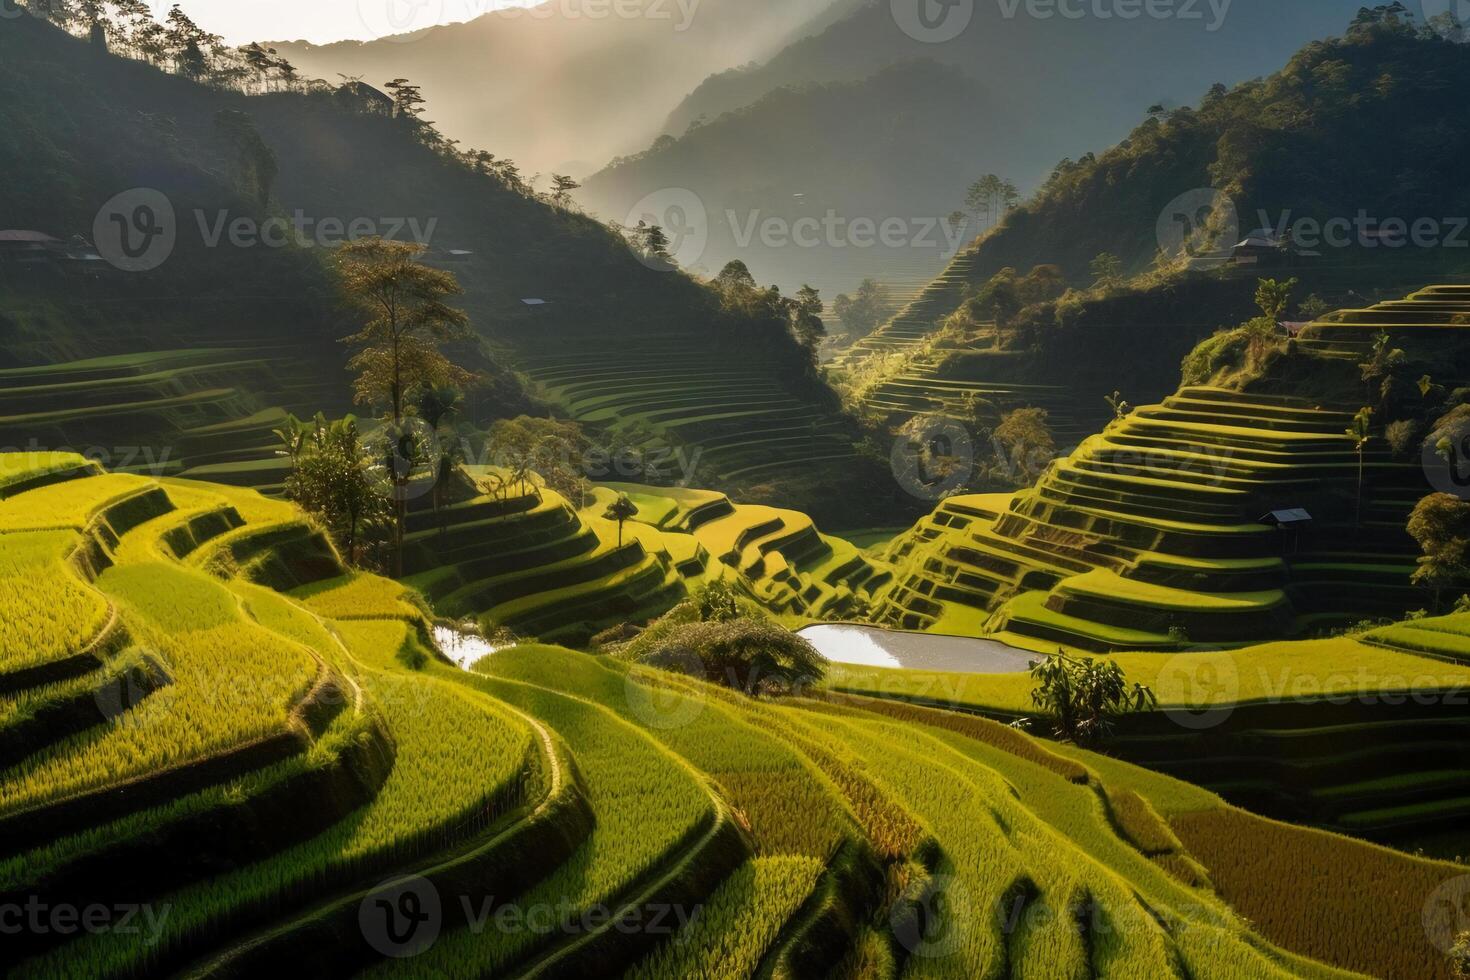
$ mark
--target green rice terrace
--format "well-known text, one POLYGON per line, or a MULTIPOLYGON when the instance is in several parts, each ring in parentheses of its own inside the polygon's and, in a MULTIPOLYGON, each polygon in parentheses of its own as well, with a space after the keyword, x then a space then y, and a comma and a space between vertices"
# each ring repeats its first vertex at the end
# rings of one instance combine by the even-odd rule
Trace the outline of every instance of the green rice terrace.
MULTIPOLYGON (((717 492, 613 484, 597 487, 584 508, 576 509, 561 495, 534 480, 497 492, 491 491, 435 511, 422 503, 410 511, 405 581, 422 592, 442 615, 480 620, 487 630, 509 629, 518 634, 577 644, 619 624, 644 622, 663 614, 703 582, 729 577, 775 615, 794 623, 847 617, 886 585, 891 575, 849 542, 822 534, 805 514, 770 507, 739 505, 717 492), (620 493, 627 493, 640 512, 622 531, 602 514, 620 493)), ((489 470, 470 468, 469 475, 487 477, 489 470)))
POLYGON ((1101 427, 1107 416, 1103 398, 1063 385, 1018 381, 1029 376, 1030 357, 1026 351, 1006 349, 994 324, 956 339, 944 335, 943 322, 958 309, 971 289, 975 252, 961 252, 944 272, 876 332, 858 342, 839 359, 838 367, 854 375, 857 382, 851 401, 864 412, 895 427, 915 417, 947 417, 968 425, 994 426, 1006 412, 1020 408, 1046 409, 1050 428, 1060 444, 1072 446, 1101 427), (978 403, 986 408, 978 417, 971 407, 978 403))
MULTIPOLYGON (((744 976, 1025 976, 1428 977, 1447 975, 1442 955, 1424 936, 1423 897, 1454 882, 1463 868, 1256 817, 1184 782, 976 717, 830 691, 771 701, 619 659, 544 645, 513 646, 460 671, 437 652, 424 599, 401 584, 345 569, 330 542, 292 506, 222 485, 108 473, 75 455, 0 456, 0 539, 7 611, 1 659, 0 895, 43 910, 85 904, 104 917, 142 907, 135 927, 30 930, 7 939, 3 959, 12 976, 258 975, 275 969, 336 975, 729 977, 744 976), (366 909, 423 910, 433 900, 433 936, 374 927, 366 909)), ((716 494, 664 498, 658 524, 693 528, 704 549, 754 559, 772 514, 742 516, 716 494)), ((575 538, 577 517, 544 493, 531 512, 575 538)))
MULTIPOLYGON (((1040 650, 1058 644, 1090 650, 1178 649, 1201 643, 1232 644, 1298 635, 1377 616, 1396 618, 1424 604, 1424 592, 1409 583, 1420 551, 1404 529, 1413 506, 1430 491, 1419 455, 1395 456, 1380 428, 1373 430, 1360 458, 1349 429, 1358 408, 1350 385, 1329 387, 1328 397, 1189 385, 1160 405, 1138 408, 1052 465, 1035 488, 1015 494, 951 498, 883 556, 896 567, 896 583, 883 602, 880 618, 911 629, 977 626, 1021 646, 1040 650), (1307 520, 1295 525, 1268 520, 1271 515, 1305 510, 1307 520)), ((1292 353, 1323 378, 1336 369, 1354 373, 1380 337, 1455 366, 1447 351, 1463 341, 1462 315, 1470 310, 1470 290, 1441 286, 1366 310, 1344 311, 1306 328, 1292 353)), ((1441 384, 1458 389, 1464 380, 1446 376, 1441 384)))
POLYGON ((120 469, 195 476, 224 483, 278 489, 285 475, 274 431, 290 412, 309 414, 320 406, 342 403, 341 386, 296 348, 245 340, 229 345, 124 354, 0 370, 0 445, 23 449, 31 445, 69 447, 81 452, 102 451, 120 469))
POLYGON ((777 363, 743 351, 726 358, 711 358, 708 337, 691 334, 658 334, 642 339, 589 336, 546 353, 528 349, 521 359, 524 369, 544 390, 548 399, 585 425, 618 431, 640 427, 669 446, 688 447, 696 483, 742 486, 813 471, 830 471, 855 459, 851 426, 837 412, 795 392, 779 379, 777 363))

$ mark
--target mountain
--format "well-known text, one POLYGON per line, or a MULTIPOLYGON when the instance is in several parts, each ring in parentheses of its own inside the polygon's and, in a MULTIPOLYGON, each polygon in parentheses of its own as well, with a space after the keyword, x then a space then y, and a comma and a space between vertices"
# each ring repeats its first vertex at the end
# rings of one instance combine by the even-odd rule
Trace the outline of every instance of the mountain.
POLYGON ((314 45, 303 42, 276 42, 271 45, 306 74, 337 82, 339 74, 359 77, 374 86, 404 76, 423 86, 432 117, 449 136, 515 160, 527 174, 554 171, 583 177, 615 155, 643 147, 657 134, 660 120, 716 66, 732 66, 771 56, 810 18, 820 14, 831 0, 637 0, 633 3, 579 5, 550 0, 537 6, 494 11, 470 22, 414 31, 410 22, 402 33, 372 41, 314 45))
POLYGON ((1454 94, 1470 83, 1470 47, 1392 27, 1378 27, 1307 45, 1281 71, 1144 124, 1113 148, 1058 169, 1038 193, 960 257, 917 303, 865 343, 866 352, 915 349, 980 286, 1004 269, 1053 264, 1077 287, 1092 285, 1091 261, 1102 252, 1115 254, 1134 281, 1075 293, 1009 315, 996 350, 971 356, 966 383, 1031 382, 1080 390, 1090 406, 1126 378, 1134 400, 1161 398, 1173 390, 1180 360, 1203 336, 1255 314, 1255 282, 1262 276, 1299 279, 1298 302, 1315 293, 1329 302, 1351 307, 1437 282, 1459 282, 1470 272, 1470 234, 1456 215, 1470 214, 1470 196, 1458 175, 1466 151, 1470 112, 1454 94), (1161 248, 1180 245, 1172 237, 1181 208, 1193 222, 1211 213, 1194 244, 1203 261, 1159 260, 1161 248), (1266 229, 1266 247, 1233 249, 1250 232, 1266 229), (1380 236, 1403 222, 1398 238, 1380 236), (1420 244, 1409 232, 1420 226, 1420 244))
POLYGON ((1023 137, 1033 159, 1047 166, 1065 156, 1116 141, 1149 105, 1192 102, 1215 82, 1232 84, 1272 70, 1305 42, 1340 31, 1361 5, 1353 0, 1325 0, 1310 4, 1279 4, 1264 0, 1236 0, 1222 5, 1184 3, 1166 8, 1177 16, 1125 18, 1096 15, 1108 5, 1074 5, 1082 16, 1065 16, 1057 6, 1048 17, 1027 14, 1041 6, 1020 3, 974 3, 972 20, 956 37, 936 42, 910 36, 897 24, 903 3, 867 3, 823 30, 810 33, 765 62, 712 74, 670 116, 663 131, 678 136, 696 119, 713 120, 780 87, 817 82, 847 81, 866 77, 888 65, 924 56, 960 67, 1009 105, 1017 118, 1045 125, 1027 125, 1023 137))
MULTIPOLYGON (((1145 107, 1192 102, 1215 83, 1241 81, 1275 67, 1303 42, 1343 27, 1357 5, 1337 2, 1283 7, 1256 0, 1240 0, 1215 17, 1203 4, 1195 10, 1205 19, 1131 20, 1056 17, 1006 16, 1006 5, 978 4, 970 27, 948 43, 926 43, 903 32, 890 2, 829 11, 830 26, 812 31, 766 62, 712 75, 667 119, 663 135, 647 151, 591 177, 578 198, 600 216, 621 222, 634 202, 667 188, 694 188, 711 213, 711 266, 739 256, 761 277, 791 288, 812 279, 829 294, 852 289, 865 276, 886 279, 908 296, 943 264, 937 250, 905 248, 854 249, 840 239, 811 248, 734 247, 722 216, 729 210, 767 215, 792 212, 792 194, 804 194, 802 214, 824 215, 830 206, 842 218, 934 222, 962 207, 969 185, 983 173, 997 172, 1027 189, 1036 187, 1059 159, 1114 142, 1132 127, 1145 107)), ((982 230, 976 215, 965 238, 982 230)))
POLYGON ((635 225, 640 199, 664 187, 694 191, 706 215, 710 240, 698 263, 712 271, 734 258, 744 259, 763 281, 775 280, 791 291, 810 281, 828 296, 853 288, 864 275, 890 279, 906 271, 924 279, 938 271, 969 237, 940 220, 954 209, 951 191, 979 168, 1008 171, 1019 163, 1015 145, 1001 137, 1011 120, 1007 109, 959 70, 925 58, 891 66, 862 81, 784 88, 636 156, 621 160, 589 179, 577 197, 595 212, 635 225), (900 220, 892 237, 877 233, 888 219, 900 220), (974 119, 975 125, 954 127, 955 119, 974 119))

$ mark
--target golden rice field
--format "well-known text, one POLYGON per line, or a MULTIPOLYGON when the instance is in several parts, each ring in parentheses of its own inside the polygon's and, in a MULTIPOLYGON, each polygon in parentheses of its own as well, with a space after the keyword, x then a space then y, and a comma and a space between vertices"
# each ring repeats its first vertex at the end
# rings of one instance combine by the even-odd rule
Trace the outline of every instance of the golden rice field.
POLYGON ((95 640, 111 615, 106 598, 81 582, 77 570, 67 559, 81 541, 81 535, 71 529, 7 534, 0 536, 0 673, 22 670, 77 654, 95 640))

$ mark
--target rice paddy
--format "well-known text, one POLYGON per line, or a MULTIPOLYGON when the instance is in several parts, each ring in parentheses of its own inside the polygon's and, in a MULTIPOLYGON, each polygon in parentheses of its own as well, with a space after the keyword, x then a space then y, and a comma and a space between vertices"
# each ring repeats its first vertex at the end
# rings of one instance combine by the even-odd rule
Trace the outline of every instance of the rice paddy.
MULTIPOLYGON (((879 618, 907 629, 947 629, 958 623, 1037 651, 1060 645, 1092 651, 1177 650, 1197 645, 1237 645, 1319 632, 1374 616, 1396 619, 1425 604, 1425 594, 1409 582, 1418 550, 1403 528, 1413 505, 1430 490, 1421 465, 1390 453, 1383 430, 1375 431, 1365 452, 1361 509, 1356 505, 1359 457, 1347 432, 1356 404, 1319 396, 1192 386, 1156 405, 1137 408, 1052 465, 1033 488, 1015 495, 956 496, 887 547, 882 557, 895 567, 895 584, 881 599, 879 618), (1287 510, 1307 512, 1304 523, 1278 528, 1270 515, 1287 510)), ((1305 328, 1298 350, 1329 365, 1360 359, 1380 332, 1431 357, 1437 343, 1453 340, 1449 327, 1464 301, 1445 298, 1446 287, 1427 289, 1405 300, 1343 313, 1305 328)))

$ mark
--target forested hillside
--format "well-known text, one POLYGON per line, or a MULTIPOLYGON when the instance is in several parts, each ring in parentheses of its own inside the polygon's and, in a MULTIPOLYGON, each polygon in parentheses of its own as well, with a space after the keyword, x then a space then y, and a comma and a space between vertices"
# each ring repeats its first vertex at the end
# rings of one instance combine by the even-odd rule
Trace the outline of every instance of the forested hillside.
MULTIPOLYGON (((777 411, 833 433, 852 432, 787 324, 729 304, 707 286, 637 254, 618 233, 538 196, 490 156, 461 154, 413 115, 388 116, 363 89, 315 86, 249 95, 183 79, 134 60, 108 56, 39 21, 23 17, 0 26, 4 119, 0 156, 26 175, 0 190, 7 219, 61 239, 94 237, 94 218, 113 195, 142 188, 160 192, 172 208, 176 239, 166 263, 144 273, 17 278, 6 302, 7 353, 16 369, 55 368, 16 376, 15 386, 49 385, 42 415, 18 402, 6 412, 17 446, 34 437, 76 448, 114 444, 114 430, 149 430, 174 449, 174 464, 243 467, 248 483, 277 483, 249 462, 270 455, 271 429, 282 411, 346 410, 349 395, 340 338, 352 332, 335 295, 329 248, 354 232, 425 240, 431 261, 453 269, 465 290, 462 302, 482 343, 462 356, 490 379, 469 394, 475 422, 518 413, 535 404, 509 370, 573 349, 595 361, 637 342, 663 352, 647 364, 676 378, 724 344, 740 349, 777 411), (98 373, 115 381, 87 396, 109 411, 57 419, 52 414, 98 373), (159 374, 179 366, 145 356, 202 347, 227 351, 205 357, 207 373, 159 374), (283 248, 228 232, 235 222, 284 235, 283 248), (287 337, 300 348, 287 364, 271 363, 287 337), (131 361, 96 366, 78 362, 125 353, 131 361)), ((716 486, 738 465, 721 466, 711 453, 699 478, 716 486)), ((795 488, 787 501, 805 504, 813 491, 795 488)), ((615 414, 593 426, 633 421, 615 414)))
MULTIPOLYGON (((1054 266, 1081 292, 1001 314, 1002 342, 1011 354, 991 379, 1069 384, 1090 392, 1112 391, 1125 376, 1135 399, 1160 397, 1173 389, 1179 361, 1202 336, 1250 317, 1258 276, 1297 277, 1296 301, 1315 295, 1329 305, 1354 305, 1470 274, 1470 233, 1456 216, 1470 213, 1470 192, 1458 175, 1470 138, 1470 110, 1457 95, 1470 80, 1470 47, 1402 23, 1371 23, 1302 49, 1279 73, 1227 90, 1217 89, 1199 104, 1150 118, 1119 145, 1060 166, 1039 193, 1016 208, 932 287, 922 308, 901 313, 887 332, 909 339, 931 331, 957 308, 972 321, 994 320, 997 311, 969 301, 1002 270, 1054 266), (1263 226, 1268 229, 1266 255, 1235 254, 1234 246, 1263 226), (1178 238, 1160 232, 1188 220, 1197 262, 1178 254, 1178 238), (1117 268, 1101 274, 1093 262, 1103 253, 1118 258, 1117 268)), ((1286 318, 1305 319, 1294 304, 1286 318)))

